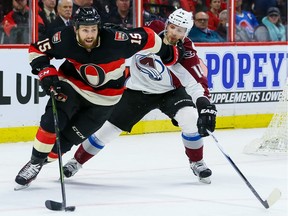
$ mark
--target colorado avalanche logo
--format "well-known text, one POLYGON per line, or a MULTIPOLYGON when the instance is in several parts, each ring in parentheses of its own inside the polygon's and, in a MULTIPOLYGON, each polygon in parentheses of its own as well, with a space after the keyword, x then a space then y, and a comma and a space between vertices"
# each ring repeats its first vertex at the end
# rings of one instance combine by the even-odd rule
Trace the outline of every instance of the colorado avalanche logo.
POLYGON ((79 72, 82 77, 89 85, 93 87, 97 87, 103 84, 103 83, 105 79, 105 72, 100 66, 93 64, 88 64, 80 66, 79 71, 79 72))
POLYGON ((149 78, 153 80, 158 81, 162 80, 162 75, 161 75, 164 71, 164 66, 162 62, 157 59, 155 59, 154 55, 140 55, 138 54, 135 56, 136 60, 136 67, 142 72, 146 74, 148 74, 149 78))
POLYGON ((253 34, 254 30, 253 26, 246 20, 244 20, 240 22, 239 25, 240 26, 244 29, 245 29, 251 34, 253 34))
POLYGON ((184 56, 184 58, 191 58, 195 57, 195 52, 191 51, 185 51, 184 56))

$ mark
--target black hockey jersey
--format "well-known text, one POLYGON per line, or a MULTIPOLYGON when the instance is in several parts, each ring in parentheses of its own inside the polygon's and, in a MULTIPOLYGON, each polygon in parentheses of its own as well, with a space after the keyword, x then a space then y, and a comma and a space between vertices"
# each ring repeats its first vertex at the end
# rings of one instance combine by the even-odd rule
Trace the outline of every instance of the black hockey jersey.
POLYGON ((50 67, 50 61, 52 58, 59 59, 67 59, 59 68, 59 79, 68 83, 81 95, 89 101, 95 104, 108 106, 116 104, 119 100, 124 90, 125 72, 125 59, 142 50, 146 50, 155 54, 160 51, 162 44, 161 38, 149 28, 140 28, 125 30, 105 29, 101 29, 100 34, 100 42, 98 46, 94 48, 89 52, 78 44, 75 33, 72 27, 55 33, 53 37, 42 40, 30 45, 29 50, 29 56, 33 74, 38 74, 44 67, 50 67))

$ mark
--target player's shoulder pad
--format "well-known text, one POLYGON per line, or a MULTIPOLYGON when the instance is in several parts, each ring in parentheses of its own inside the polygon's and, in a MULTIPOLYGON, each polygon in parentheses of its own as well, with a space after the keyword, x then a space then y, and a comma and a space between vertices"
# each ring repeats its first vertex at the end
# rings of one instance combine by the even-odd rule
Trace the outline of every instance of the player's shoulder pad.
POLYGON ((148 39, 150 37, 154 37, 155 33, 156 34, 152 29, 147 27, 144 27, 139 29, 143 29, 148 35, 148 39))
MULTIPOLYGON (((114 41, 128 41, 129 39, 129 30, 124 28, 102 28, 100 32, 100 36, 102 43, 104 40, 107 41, 111 40, 114 41)), ((110 42, 112 41, 108 42, 106 43, 112 43, 110 42)))
POLYGON ((74 37, 75 33, 73 28, 72 26, 70 27, 66 27, 61 30, 60 30, 52 35, 51 41, 54 45, 55 44, 59 43, 63 41, 68 41, 66 42, 70 43, 70 40, 74 40, 74 37))

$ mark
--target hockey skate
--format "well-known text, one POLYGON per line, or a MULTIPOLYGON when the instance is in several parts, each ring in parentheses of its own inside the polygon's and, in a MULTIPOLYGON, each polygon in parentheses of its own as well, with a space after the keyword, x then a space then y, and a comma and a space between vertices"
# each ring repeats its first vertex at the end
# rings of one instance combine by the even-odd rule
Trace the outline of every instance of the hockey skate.
POLYGON ((79 170, 80 168, 81 170, 82 166, 79 162, 76 162, 78 161, 74 158, 70 159, 63 167, 63 172, 65 177, 68 178, 76 174, 79 170))
POLYGON ((195 162, 190 162, 190 166, 194 174, 198 177, 199 181, 206 184, 210 184, 211 182, 210 178, 209 178, 212 174, 212 172, 206 165, 203 159, 202 160, 195 162))
POLYGON ((15 179, 15 181, 17 184, 14 189, 15 191, 24 189, 30 186, 30 183, 34 180, 35 180, 41 169, 43 165, 43 163, 38 163, 32 164, 30 160, 19 172, 15 179))

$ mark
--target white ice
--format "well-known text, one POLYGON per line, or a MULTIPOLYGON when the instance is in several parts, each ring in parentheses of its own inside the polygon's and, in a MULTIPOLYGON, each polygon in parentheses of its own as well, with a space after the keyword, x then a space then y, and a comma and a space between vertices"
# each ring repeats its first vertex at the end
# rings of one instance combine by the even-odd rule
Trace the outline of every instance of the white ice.
MULTIPOLYGON (((65 180, 67 206, 76 206, 76 210, 72 212, 56 212, 46 209, 44 202, 49 199, 60 202, 62 201, 61 190, 59 180, 58 162, 45 165, 36 179, 29 188, 19 191, 14 191, 14 179, 18 171, 30 158, 32 147, 32 142, 24 143, 0 144, 1 157, 0 170, 1 174, 0 185, 0 216, 40 216, 52 215, 99 216, 284 216, 288 215, 287 191, 288 173, 287 156, 283 155, 248 155, 242 153, 243 148, 255 138, 260 138, 265 129, 238 129, 236 130, 218 130, 214 133, 223 149, 229 155, 259 194, 264 201, 274 188, 279 188, 282 193, 281 199, 268 209, 265 209, 216 146, 212 138, 205 138, 205 161, 213 173, 210 186, 200 183, 189 168, 188 163, 181 140, 180 132, 139 135, 121 136, 105 147, 100 153, 85 164, 83 168, 73 177, 65 180)), ((77 147, 63 156, 63 162, 69 161, 77 147)))

